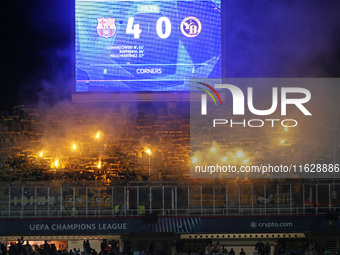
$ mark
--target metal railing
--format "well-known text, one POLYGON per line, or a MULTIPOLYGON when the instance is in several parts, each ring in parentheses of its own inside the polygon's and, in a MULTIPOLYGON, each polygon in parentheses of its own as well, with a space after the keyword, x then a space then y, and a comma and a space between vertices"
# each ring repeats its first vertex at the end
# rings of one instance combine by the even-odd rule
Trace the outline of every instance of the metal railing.
MULTIPOLYGON (((160 216, 247 216, 270 215, 286 216, 289 215, 321 215, 336 211, 340 212, 340 207, 336 207, 330 208, 326 207, 322 207, 317 210, 314 208, 307 210, 303 207, 297 207, 292 210, 288 209, 287 210, 283 209, 265 210, 261 209, 257 210, 253 210, 250 208, 242 208, 241 211, 237 210, 226 210, 225 208, 205 209, 203 211, 195 209, 181 209, 175 210, 167 209, 163 214, 161 210, 155 209, 151 210, 151 213, 160 216)), ((116 214, 111 210, 90 210, 86 212, 82 210, 78 210, 73 214, 70 212, 64 212, 56 211, 48 214, 45 210, 30 211, 28 210, 13 210, 10 212, 2 210, 0 213, 0 218, 10 218, 14 219, 31 218, 94 218, 117 217, 141 217, 147 214, 141 214, 138 210, 130 209, 117 214, 116 214)))
POLYGON ((97 218, 104 217, 136 217, 151 213, 163 216, 227 216, 238 215, 242 216, 271 215, 304 215, 309 214, 318 215, 340 210, 340 200, 337 195, 340 190, 340 184, 308 184, 304 183, 294 184, 258 184, 244 185, 240 184, 216 185, 149 185, 99 186, 94 185, 82 186, 71 186, 66 184, 58 186, 53 184, 44 186, 0 186, 0 218, 52 218, 93 217, 97 218))

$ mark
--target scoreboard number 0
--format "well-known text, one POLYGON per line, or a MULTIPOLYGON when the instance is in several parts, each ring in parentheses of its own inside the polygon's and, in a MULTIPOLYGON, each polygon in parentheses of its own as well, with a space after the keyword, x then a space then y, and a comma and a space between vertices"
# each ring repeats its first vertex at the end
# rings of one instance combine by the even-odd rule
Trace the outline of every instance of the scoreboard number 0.
MULTIPOLYGON (((157 21, 156 26, 156 30, 157 34, 161 39, 165 39, 169 37, 171 33, 171 24, 170 20, 166 17, 160 17, 157 21), (165 26, 165 30, 163 34, 163 31, 163 23, 165 26)), ((134 22, 134 17, 129 17, 127 26, 126 31, 127 34, 132 34, 134 35, 134 39, 139 39, 142 31, 139 27, 139 24, 133 24, 134 22)))
POLYGON ((157 20, 156 30, 157 34, 161 39, 165 39, 169 37, 171 33, 171 24, 170 20, 166 17, 162 17, 157 20), (162 30, 163 24, 163 22, 165 25, 165 32, 164 34, 162 30))

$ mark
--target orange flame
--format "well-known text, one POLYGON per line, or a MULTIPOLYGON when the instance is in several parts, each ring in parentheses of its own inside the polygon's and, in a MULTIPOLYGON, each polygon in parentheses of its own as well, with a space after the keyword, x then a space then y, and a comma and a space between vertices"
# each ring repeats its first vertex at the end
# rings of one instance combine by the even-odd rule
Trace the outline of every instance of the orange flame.
POLYGON ((59 166, 59 160, 57 158, 54 163, 54 165, 57 169, 59 166))
POLYGON ((99 139, 101 134, 100 134, 99 130, 96 134, 95 138, 98 139, 99 139))

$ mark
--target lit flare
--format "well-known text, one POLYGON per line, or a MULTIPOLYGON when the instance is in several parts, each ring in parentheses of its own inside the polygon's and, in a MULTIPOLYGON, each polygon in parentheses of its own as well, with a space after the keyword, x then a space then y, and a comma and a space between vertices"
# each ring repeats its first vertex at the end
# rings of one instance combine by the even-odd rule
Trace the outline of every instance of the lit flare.
POLYGON ((57 169, 59 166, 59 160, 57 158, 54 163, 54 165, 57 169))

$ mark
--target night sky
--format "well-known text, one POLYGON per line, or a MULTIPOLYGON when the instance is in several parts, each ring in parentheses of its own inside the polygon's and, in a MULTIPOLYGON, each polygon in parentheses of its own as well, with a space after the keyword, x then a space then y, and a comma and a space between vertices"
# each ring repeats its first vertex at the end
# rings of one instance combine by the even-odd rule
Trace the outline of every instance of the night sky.
POLYGON ((1 85, 2 91, 0 98, 0 109, 7 109, 13 105, 35 103, 43 97, 47 97, 53 100, 65 97, 72 92, 70 86, 72 75, 72 34, 74 21, 74 2, 69 0, 36 0, 24 1, 20 0, 18 1, 4 1, 4 7, 2 7, 2 21, 3 27, 2 46, 5 57, 2 66, 1 75, 4 79, 1 85), (58 91, 61 93, 57 96, 58 91))
MULTIPOLYGON (((227 77, 340 77, 340 1, 336 0, 284 0, 280 1, 260 0, 222 0, 226 7, 226 21, 224 34, 226 38, 225 45, 227 62, 226 67, 227 77)), ((8 109, 14 105, 54 102, 60 100, 69 100, 72 92, 73 79, 73 54, 74 0, 21 0, 17 1, 4 1, 1 12, 2 23, 2 57, 1 74, 2 78, 0 100, 0 110, 8 109)))

